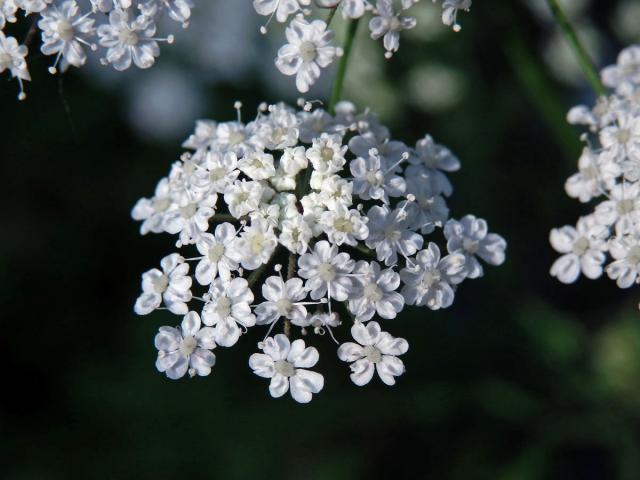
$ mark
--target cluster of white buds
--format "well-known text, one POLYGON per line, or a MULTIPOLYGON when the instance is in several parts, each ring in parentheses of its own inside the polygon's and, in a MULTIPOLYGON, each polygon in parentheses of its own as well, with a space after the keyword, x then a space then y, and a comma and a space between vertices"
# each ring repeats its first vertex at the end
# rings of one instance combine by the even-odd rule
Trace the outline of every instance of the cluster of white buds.
POLYGON ((568 117, 569 123, 584 125, 590 130, 581 137, 587 143, 578 162, 578 171, 567 180, 565 188, 568 195, 584 203, 595 199, 599 200, 592 213, 580 218, 575 227, 568 225, 551 231, 550 240, 552 247, 563 255, 551 266, 551 274, 564 283, 574 283, 583 273, 587 278, 594 279, 600 277, 604 271, 621 288, 628 288, 639 282, 640 264, 640 46, 633 46, 623 50, 618 57, 617 64, 603 69, 601 73, 603 84, 611 90, 608 94, 600 97, 593 108, 578 106, 570 110, 568 117), (607 253, 611 256, 611 262, 606 265, 607 253))
POLYGON ((457 286, 466 278, 476 278, 484 274, 479 259, 496 266, 504 262, 506 243, 499 235, 488 233, 486 222, 468 214, 459 221, 450 219, 445 199, 453 192, 446 173, 459 169, 459 159, 427 135, 413 147, 390 139, 389 131, 370 112, 358 113, 350 102, 338 103, 335 116, 302 100, 300 111, 281 104, 260 106, 256 119, 243 124, 237 102, 238 120, 223 123, 201 120, 183 147, 191 149, 172 165, 169 175, 159 181, 153 197, 140 199, 131 213, 141 224, 141 234, 166 232, 177 236, 177 247, 192 249, 190 254, 173 253, 161 260, 161 268, 143 273, 142 292, 134 308, 142 316, 161 308, 185 317, 180 328, 162 327, 155 340, 159 353, 156 367, 170 378, 209 374, 215 361, 214 346, 232 347, 247 330, 257 325, 268 327, 258 354, 251 355, 250 366, 257 375, 271 379, 270 392, 276 398, 290 390, 295 401, 306 402, 323 387, 323 376, 308 370, 318 362, 318 351, 300 339, 289 341, 293 335, 326 334, 339 345, 337 328, 349 318, 353 340, 338 347, 338 358, 351 364, 351 379, 358 385, 369 383, 375 371, 390 386, 405 369, 399 356, 408 350, 407 342, 382 331, 377 321, 393 319, 408 305, 425 306, 433 310, 451 306, 457 286), (447 249, 424 238, 442 228, 447 249), (279 322, 285 334, 270 335, 279 322))
MULTIPOLYGON (((307 92, 320 76, 321 69, 327 67, 338 57, 342 55, 342 50, 331 45, 333 34, 328 25, 339 7, 344 18, 354 20, 370 14, 369 28, 371 39, 382 39, 385 50, 385 57, 390 58, 399 48, 401 31, 414 28, 416 24, 416 18, 405 16, 405 12, 420 0, 396 0, 394 6, 394 0, 314 0, 314 4, 317 8, 331 11, 328 22, 318 18, 307 20, 316 14, 312 8, 312 0, 252 0, 257 13, 269 17, 267 24, 261 28, 262 33, 267 33, 267 26, 274 18, 281 23, 289 21, 289 16, 293 17, 286 29, 287 44, 279 49, 275 62, 278 69, 285 75, 296 76, 296 87, 301 92, 307 92)), ((469 10, 472 0, 442 0, 443 13, 442 18, 444 24, 452 26, 455 31, 459 31, 460 27, 456 20, 458 10, 469 10)))
POLYGON ((7 69, 20 85, 19 100, 26 99, 22 82, 30 80, 26 59, 28 50, 26 45, 20 45, 15 38, 4 34, 4 28, 9 23, 16 23, 20 11, 27 17, 32 17, 32 26, 24 43, 29 43, 38 28, 41 33, 41 52, 46 55, 55 55, 55 60, 48 70, 52 74, 65 70, 71 65, 77 67, 83 66, 87 60, 87 50, 99 53, 101 62, 120 71, 128 69, 132 64, 142 69, 151 67, 159 55, 159 42, 173 43, 173 34, 161 39, 156 36, 156 22, 164 16, 181 23, 186 29, 191 14, 192 0, 0 0, 0 73, 7 69))

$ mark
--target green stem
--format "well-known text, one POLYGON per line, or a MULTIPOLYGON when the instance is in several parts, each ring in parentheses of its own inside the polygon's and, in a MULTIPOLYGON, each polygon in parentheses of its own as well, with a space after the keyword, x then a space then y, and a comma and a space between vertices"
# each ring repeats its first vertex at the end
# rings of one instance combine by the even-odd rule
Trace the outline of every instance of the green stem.
POLYGON ((335 112, 335 105, 341 100, 349 57, 352 49, 355 36, 358 27, 359 19, 349 21, 346 39, 343 48, 343 54, 339 62, 335 80, 333 86, 330 100, 328 108, 329 113, 333 115, 335 112))
POLYGON ((562 31, 574 53, 579 64, 587 80, 596 94, 601 96, 606 94, 606 90, 600 79, 600 77, 590 57, 564 12, 560 6, 557 0, 546 0, 558 25, 562 31))

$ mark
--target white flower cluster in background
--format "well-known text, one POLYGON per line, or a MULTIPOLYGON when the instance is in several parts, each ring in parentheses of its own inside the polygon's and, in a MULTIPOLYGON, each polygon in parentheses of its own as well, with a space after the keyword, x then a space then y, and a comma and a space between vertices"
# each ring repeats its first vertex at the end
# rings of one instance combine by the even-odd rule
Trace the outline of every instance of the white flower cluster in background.
MULTIPOLYGON (((322 68, 326 68, 338 57, 342 55, 342 50, 331 45, 334 34, 329 28, 335 10, 339 8, 343 18, 353 20, 359 19, 367 14, 371 17, 369 25, 371 39, 382 39, 386 57, 390 58, 400 48, 400 31, 412 29, 416 26, 416 18, 405 15, 405 12, 420 0, 313 0, 297 0, 252 0, 256 13, 268 17, 267 26, 274 18, 281 23, 289 22, 285 32, 287 43, 279 49, 275 62, 276 66, 284 75, 295 76, 297 89, 301 92, 307 92, 320 76, 322 68), (318 18, 308 19, 320 13, 323 9, 331 12, 327 21, 318 18), (320 11, 311 9, 314 4, 320 11)), ((458 32, 461 28, 457 21, 457 14, 459 10, 469 11, 472 0, 442 0, 442 21, 458 32)), ((266 25, 260 28, 264 34, 268 30, 266 25)))
POLYGON ((52 55, 56 58, 49 70, 52 74, 66 70, 70 65, 81 68, 87 61, 87 51, 96 52, 102 63, 120 71, 128 69, 132 64, 142 69, 151 67, 160 53, 158 42, 173 43, 173 35, 160 39, 156 34, 158 20, 165 16, 187 27, 191 14, 192 0, 0 0, 0 74, 6 69, 20 84, 19 100, 26 98, 23 82, 31 80, 26 61, 28 50, 26 45, 22 45, 13 37, 5 35, 4 30, 8 24, 17 22, 20 16, 30 17, 32 24, 25 43, 29 43, 37 29, 41 35, 41 52, 45 55, 52 55))
POLYGON ((396 318, 406 305, 426 306, 433 311, 451 306, 458 285, 465 279, 483 276, 481 260, 494 266, 504 262, 506 243, 499 235, 489 233, 486 222, 469 214, 459 221, 450 219, 446 199, 454 191, 446 173, 459 169, 459 159, 427 135, 413 147, 391 139, 389 132, 370 112, 358 113, 350 102, 339 103, 334 116, 301 100, 301 111, 282 104, 260 106, 256 120, 242 123, 239 102, 237 122, 198 121, 195 131, 183 145, 190 151, 173 164, 168 176, 159 180, 153 197, 139 200, 131 215, 141 223, 141 234, 166 232, 177 236, 176 246, 189 252, 171 254, 142 276, 142 291, 134 310, 142 316, 161 308, 184 317, 181 328, 162 327, 156 339, 158 369, 171 378, 208 374, 215 361, 214 346, 232 347, 246 331, 262 325, 267 331, 248 363, 256 375, 270 379, 270 394, 277 398, 289 391, 296 401, 307 402, 324 387, 323 376, 311 370, 318 361, 318 350, 293 336, 327 333, 338 345, 338 358, 350 364, 352 382, 363 386, 376 374, 389 386, 405 369, 398 356, 408 351, 408 343, 381 330, 380 322, 396 318), (345 321, 351 324, 352 341, 340 344, 338 329, 345 321), (424 238, 442 229, 446 248, 424 238), (285 334, 270 335, 279 323, 285 334))
POLYGON ((598 203, 591 214, 580 218, 575 227, 568 225, 551 231, 550 240, 552 247, 563 255, 553 263, 550 273, 564 283, 574 283, 582 274, 591 279, 599 278, 604 271, 621 288, 628 288, 639 282, 640 264, 640 46, 632 46, 623 50, 618 57, 617 64, 603 69, 601 75, 604 85, 611 89, 610 94, 600 97, 593 108, 582 106, 573 107, 568 115, 568 122, 586 126, 590 131, 582 136, 587 143, 578 162, 578 171, 567 180, 565 188, 568 195, 584 203, 597 199, 598 203), (609 254, 610 262, 605 266, 609 254))

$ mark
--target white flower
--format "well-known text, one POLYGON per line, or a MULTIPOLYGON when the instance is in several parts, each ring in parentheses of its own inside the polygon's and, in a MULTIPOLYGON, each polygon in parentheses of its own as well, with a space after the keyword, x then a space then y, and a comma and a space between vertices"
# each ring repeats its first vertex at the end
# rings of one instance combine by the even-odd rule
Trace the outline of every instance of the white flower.
POLYGON ((409 17, 401 17, 394 12, 392 0, 377 0, 376 9, 377 16, 373 17, 369 24, 372 39, 378 39, 383 37, 383 44, 386 51, 385 57, 389 58, 399 49, 400 31, 414 28, 416 24, 415 18, 409 17))
POLYGON ((254 270, 269 261, 278 244, 277 238, 274 233, 273 228, 267 221, 261 218, 253 218, 250 226, 245 228, 240 238, 236 244, 237 251, 243 268, 250 270, 254 270))
POLYGON ((368 321, 377 313, 382 319, 393 319, 403 309, 405 301, 402 295, 396 291, 400 285, 400 275, 391 269, 382 270, 377 262, 371 262, 359 261, 353 271, 354 288, 348 304, 349 309, 359 321, 368 321))
POLYGON ((622 159, 628 155, 633 154, 640 155, 640 116, 637 116, 635 112, 629 112, 619 111, 615 122, 601 129, 599 136, 600 143, 605 151, 609 151, 615 158, 622 159))
POLYGON ((314 333, 321 335, 325 333, 325 329, 329 330, 336 327, 340 326, 342 322, 339 319, 338 315, 334 312, 330 313, 324 312, 317 312, 313 314, 309 314, 303 319, 297 319, 291 322, 293 324, 304 328, 309 327, 313 327, 314 333))
MULTIPOLYGON (((354 136, 349 142, 349 149, 355 156, 366 158, 371 150, 375 149, 382 162, 382 169, 397 172, 401 169, 400 166, 411 150, 404 142, 389 140, 388 136, 389 132, 385 128, 381 131, 379 136, 370 131, 363 134, 354 136)), ((371 125, 368 120, 366 125, 371 125)))
POLYGON ((256 318, 252 313, 250 305, 254 299, 253 293, 249 289, 247 279, 237 277, 230 281, 225 281, 219 278, 214 281, 205 297, 206 303, 203 309, 202 320, 206 325, 215 327, 215 340, 218 345, 229 347, 237 342, 241 334, 241 326, 246 328, 255 326, 256 318))
POLYGON ((263 354, 257 353, 250 356, 249 365, 255 374, 264 378, 270 378, 269 392, 273 398, 280 398, 290 389, 292 398, 299 403, 307 403, 312 399, 312 395, 320 392, 324 385, 323 375, 306 369, 313 367, 318 362, 319 356, 318 351, 313 347, 305 347, 304 341, 300 339, 291 342, 284 334, 279 334, 274 337, 270 337, 265 340, 262 347, 263 354))
POLYGON ((341 55, 341 51, 329 44, 333 37, 333 32, 327 29, 327 24, 321 20, 315 20, 310 23, 300 17, 295 17, 285 31, 288 43, 279 49, 275 63, 278 69, 285 75, 296 75, 296 87, 301 92, 307 92, 320 76, 320 69, 326 67, 332 63, 336 56, 341 55))
POLYGON ((401 291, 408 305, 428 306, 432 310, 450 307, 453 302, 455 292, 454 287, 465 279, 465 256, 460 253, 453 253, 441 258, 439 248, 431 241, 427 248, 418 252, 415 258, 415 264, 401 270, 400 275, 405 284, 401 291))
MULTIPOLYGON (((41 18, 38 22, 38 26, 42 31, 42 42, 41 51, 46 55, 58 54, 54 64, 50 69, 50 73, 56 73, 56 67, 61 57, 63 61, 62 71, 67 64, 79 67, 85 64, 87 58, 82 45, 89 45, 87 39, 95 34, 94 19, 89 16, 80 14, 78 5, 75 0, 67 0, 59 6, 51 5, 41 13, 41 18)), ((96 49, 95 45, 90 48, 96 49)))
POLYGON ((320 137, 314 139, 311 147, 307 149, 306 154, 314 169, 314 171, 323 174, 333 174, 342 170, 346 162, 344 155, 349 147, 342 145, 342 136, 335 134, 331 135, 324 133, 320 137))
POLYGON ((345 180, 338 176, 334 175, 324 180, 321 187, 319 198, 324 206, 329 210, 333 211, 338 209, 341 207, 348 207, 352 205, 353 201, 352 197, 353 189, 353 182, 345 180))
POLYGON ((310 5, 310 0, 253 0, 253 4, 256 11, 259 15, 268 16, 272 16, 275 14, 277 21, 282 23, 287 20, 288 16, 302 9, 302 6, 306 6, 310 5))
POLYGON ((479 258, 491 265, 501 265, 505 260, 506 241, 499 235, 492 233, 488 233, 488 227, 486 221, 471 215, 466 215, 459 221, 453 219, 448 221, 444 228, 444 234, 447 240, 447 248, 450 253, 461 252, 465 257, 465 267, 468 278, 477 278, 483 275, 483 268, 478 259, 479 258))
POLYGON ((640 219, 640 183, 633 183, 624 182, 615 185, 609 191, 609 199, 602 202, 597 206, 594 213, 597 221, 602 225, 609 227, 615 225, 616 233, 621 234, 628 233, 634 231, 635 225, 640 219))
POLYGON ((425 182, 421 177, 407 177, 407 191, 409 195, 413 195, 413 201, 404 201, 399 204, 399 208, 405 208, 408 215, 408 225, 413 229, 419 229, 423 235, 434 232, 436 226, 441 226, 449 219, 449 209, 443 196, 435 193, 431 182, 425 182))
POLYGON ((159 308, 163 301, 165 306, 174 314, 183 315, 188 312, 187 302, 191 301, 192 295, 190 289, 193 281, 188 275, 189 265, 184 262, 184 258, 178 254, 174 253, 161 260, 161 270, 153 268, 142 275, 142 293, 137 300, 134 309, 137 315, 146 315, 159 308))
POLYGON ((235 227, 229 223, 223 223, 216 226, 214 234, 206 233, 201 234, 196 242, 196 246, 198 250, 203 256, 196 267, 195 272, 195 277, 199 284, 204 285, 210 285, 218 275, 223 281, 229 281, 231 277, 231 272, 237 270, 239 266, 238 262, 239 258, 238 250, 236 245, 237 241, 237 233, 235 227))
POLYGON ((258 305, 255 310, 258 325, 272 324, 282 316, 293 321, 299 321, 305 318, 307 314, 304 302, 300 302, 307 296, 307 292, 304 287, 302 280, 294 277, 284 282, 283 279, 277 276, 272 276, 267 278, 262 287, 262 294, 266 301, 258 305))
POLYGON ((54 0, 17 0, 16 2, 17 6, 25 12, 25 15, 28 15, 32 13, 38 13, 44 10, 54 0))
POLYGON ((444 25, 452 26, 454 31, 458 32, 461 30, 461 26, 457 22, 457 14, 459 10, 469 11, 473 0, 443 0, 442 5, 443 10, 442 17, 442 21, 444 25))
POLYGON ((129 12, 118 8, 111 11, 109 15, 109 23, 100 25, 97 30, 100 41, 100 45, 108 49, 104 60, 120 71, 128 69, 132 62, 139 68, 144 69, 152 66, 160 52, 157 42, 154 38, 156 27, 153 19, 142 15, 132 20, 129 19, 129 12))
POLYGON ((579 201, 584 203, 601 194, 603 188, 610 188, 615 184, 615 180, 620 174, 620 168, 614 161, 608 161, 607 157, 603 155, 597 156, 590 148, 585 148, 580 156, 578 164, 579 171, 568 178, 565 184, 565 190, 568 196, 579 199, 579 201))
POLYGON ((377 260, 384 261, 387 266, 395 265, 397 262, 397 257, 398 253, 405 257, 413 256, 423 245, 424 240, 422 236, 408 229, 407 222, 407 213, 399 209, 392 211, 386 206, 374 206, 369 211, 367 215, 368 218, 369 234, 365 241, 366 246, 376 250, 377 260))
POLYGON ((302 215, 297 215, 286 219, 281 224, 281 232, 278 241, 290 251, 299 255, 304 253, 307 251, 309 242, 314 234, 302 215))
POLYGON ((395 384, 395 377, 400 376, 405 370, 403 362, 397 357, 407 352, 409 345, 405 339, 392 337, 388 332, 382 332, 378 323, 373 321, 366 324, 356 323, 351 329, 352 336, 358 343, 348 342, 341 345, 338 350, 338 357, 343 361, 351 363, 350 367, 352 372, 350 377, 354 384, 362 386, 370 382, 376 370, 383 383, 391 386, 395 384))
POLYGON ((167 178, 163 178, 158 183, 155 190, 155 194, 151 199, 143 198, 138 201, 132 210, 132 218, 137 221, 142 221, 140 228, 141 235, 144 235, 150 232, 156 233, 160 233, 164 231, 165 220, 167 213, 173 209, 178 208, 171 198, 171 192, 169 182, 167 178))
POLYGON ((330 245, 328 241, 323 240, 316 243, 312 251, 301 256, 298 261, 298 275, 306 280, 305 287, 312 299, 318 300, 327 296, 338 301, 346 301, 354 286, 349 275, 353 270, 355 263, 346 252, 339 252, 337 247, 330 245))
POLYGON ((550 234, 550 242, 554 249, 563 255, 557 259, 551 267, 550 274, 563 283, 572 283, 576 281, 582 271, 587 278, 594 279, 600 277, 603 269, 602 265, 605 261, 606 242, 609 232, 607 228, 597 224, 592 217, 583 217, 578 220, 576 227, 568 226, 552 230, 550 234))
POLYGON ((161 327, 155 338, 155 346, 158 350, 158 356, 156 362, 156 367, 160 372, 164 372, 169 379, 178 379, 182 377, 188 372, 192 378, 196 375, 203 376, 209 375, 217 357, 210 351, 216 347, 214 339, 213 329, 207 327, 201 328, 200 316, 195 312, 190 312, 185 315, 180 328, 161 327))
POLYGON ((17 41, 14 37, 6 37, 0 29, 0 74, 8 69, 12 76, 18 80, 20 87, 20 92, 18 96, 19 101, 26 98, 22 82, 31 80, 27 65, 25 58, 28 52, 27 47, 23 45, 19 45, 17 41))
POLYGON ((384 204, 389 204, 389 197, 398 197, 403 195, 406 189, 406 183, 404 179, 396 175, 388 175, 392 172, 383 171, 380 158, 376 150, 371 150, 367 159, 360 157, 353 160, 350 164, 350 171, 354 177, 353 186, 353 193, 357 195, 364 200, 382 200, 384 204))
POLYGON ((285 148, 280 159, 280 166, 287 175, 294 176, 298 174, 302 170, 307 168, 308 164, 308 160, 306 156, 305 148, 301 146, 293 148, 285 148))
POLYGON ((628 288, 637 282, 638 275, 640 272, 640 243, 636 236, 626 236, 613 238, 609 243, 609 251, 614 260, 606 267, 606 271, 609 277, 615 280, 619 288, 628 288))
POLYGON ((217 195, 214 193, 206 196, 201 200, 197 202, 190 203, 172 210, 167 213, 165 217, 164 227, 167 232, 171 234, 179 234, 178 246, 195 243, 199 238, 208 228, 209 219, 215 214, 215 208, 217 201, 217 195))
POLYGON ((14 0, 4 0, 0 2, 0 29, 4 28, 6 22, 13 23, 17 21, 15 14, 18 8, 14 0))
POLYGON ((636 85, 640 85, 640 46, 634 45, 622 50, 619 54, 617 60, 617 64, 604 68, 601 73, 601 77, 604 84, 609 87, 623 90, 636 85))
POLYGON ((226 188, 224 192, 224 200, 228 207, 230 214, 236 218, 240 218, 258 209, 263 193, 263 188, 262 184, 256 181, 248 181, 243 179, 234 183, 226 188))
POLYGON ((337 204, 333 210, 322 213, 320 219, 320 224, 325 227, 325 232, 330 241, 339 246, 343 244, 354 246, 361 240, 367 239, 369 235, 369 230, 367 226, 368 218, 364 216, 357 210, 349 208, 341 204, 337 204))
POLYGON ((460 169, 460 161, 449 149, 436 143, 430 135, 425 135, 425 137, 418 141, 415 148, 413 156, 409 159, 411 163, 420 164, 431 170, 439 170, 447 172, 453 172, 460 169))
POLYGON ((256 151, 246 153, 239 161, 238 166, 239 170, 253 180, 266 180, 273 176, 276 172, 274 164, 274 159, 272 155, 267 153, 256 151))
POLYGON ((223 153, 217 150, 211 150, 206 152, 203 160, 201 166, 194 171, 194 175, 196 178, 196 185, 203 189, 210 189, 215 192, 224 194, 228 187, 235 182, 240 173, 238 169, 238 160, 236 154, 232 152, 223 153))

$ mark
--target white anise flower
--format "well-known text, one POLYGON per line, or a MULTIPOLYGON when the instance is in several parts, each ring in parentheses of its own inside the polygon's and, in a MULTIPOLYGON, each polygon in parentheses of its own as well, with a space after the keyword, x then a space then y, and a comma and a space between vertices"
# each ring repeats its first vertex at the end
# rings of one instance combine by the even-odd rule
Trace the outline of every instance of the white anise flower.
POLYGON ((572 283, 576 281, 582 272, 587 278, 594 279, 601 276, 606 256, 607 245, 606 241, 609 235, 609 230, 605 227, 597 224, 593 217, 583 217, 578 220, 575 228, 568 225, 558 229, 553 229, 550 234, 550 242, 553 248, 563 255, 556 260, 551 267, 550 274, 563 283, 572 283))
POLYGON ((615 185, 608 191, 608 199, 600 203, 596 208, 594 214, 596 219, 600 224, 608 227, 615 226, 615 229, 618 234, 623 234, 635 231, 635 226, 640 220, 640 184, 636 183, 623 182, 615 185))
POLYGON ((247 280, 243 278, 237 277, 230 281, 226 281, 221 278, 216 279, 211 285, 209 291, 205 296, 206 302, 201 315, 204 324, 215 328, 215 340, 218 345, 226 347, 233 346, 238 340, 242 332, 241 326, 245 329, 254 326, 257 318, 253 314, 250 306, 254 299, 253 294, 249 288, 247 280))
POLYGON ((260 266, 267 263, 271 258, 278 244, 277 238, 273 230, 273 226, 264 219, 260 218, 253 218, 250 225, 245 228, 235 246, 241 263, 243 268, 250 270, 254 270, 260 266))
POLYGON ((23 81, 30 81, 31 79, 25 58, 28 52, 27 47, 23 45, 19 45, 17 41, 14 37, 6 37, 0 29, 0 73, 8 70, 12 76, 17 79, 20 87, 20 92, 18 96, 18 100, 23 100, 27 97, 24 92, 23 81))
POLYGON ((137 315, 146 315, 160 307, 163 302, 166 308, 175 314, 183 315, 188 312, 187 304, 192 298, 191 290, 192 280, 188 275, 189 266, 179 254, 175 253, 161 259, 161 270, 155 268, 148 271, 142 275, 142 293, 137 300, 134 309, 137 315))
POLYGON ((640 117, 634 112, 619 112, 616 116, 616 121, 600 130, 599 139, 600 143, 605 151, 609 151, 614 158, 622 159, 628 155, 640 155, 640 117))
POLYGON ((240 218, 248 214, 257 210, 261 201, 264 189, 261 183, 256 181, 248 181, 243 179, 233 183, 226 188, 224 192, 224 200, 228 207, 230 214, 236 218, 240 218))
POLYGON ((410 230, 407 224, 407 213, 400 209, 391 211, 387 205, 383 206, 375 206, 370 209, 367 215, 368 219, 369 235, 364 242, 368 248, 375 249, 378 261, 382 261, 388 266, 395 265, 398 260, 398 252, 406 258, 415 254, 418 250, 422 248, 424 240, 422 236, 410 230))
POLYGON ((351 209, 338 203, 333 210, 327 211, 321 214, 319 223, 324 227, 327 236, 331 242, 339 246, 345 244, 353 246, 357 245, 359 241, 364 240, 369 238, 368 218, 362 215, 359 210, 351 209))
POLYGON ((404 363, 397 357, 408 351, 409 345, 405 339, 392 337, 388 332, 382 332, 378 322, 372 321, 365 324, 355 323, 351 329, 352 337, 359 343, 347 342, 341 345, 338 350, 338 357, 343 361, 351 363, 350 368, 352 373, 350 377, 354 384, 361 386, 368 384, 376 371, 384 383, 391 386, 395 384, 395 377, 402 375, 405 370, 404 363))
POLYGON ((179 234, 179 239, 176 246, 188 245, 196 242, 199 238, 208 228, 209 224, 209 220, 215 213, 215 209, 217 201, 217 195, 214 193, 204 197, 199 201, 186 204, 170 211, 166 215, 164 221, 164 227, 167 232, 171 234, 179 234))
POLYGON ((610 189, 615 183, 616 179, 620 174, 620 166, 613 161, 610 161, 611 156, 599 155, 588 148, 584 148, 582 154, 579 159, 578 166, 579 171, 568 178, 565 184, 565 190, 568 196, 572 198, 576 198, 581 202, 585 203, 598 196, 602 193, 603 188, 610 189))
POLYGON ((240 173, 238 169, 238 160, 236 154, 232 152, 223 153, 217 150, 208 150, 205 155, 200 168, 195 169, 194 174, 196 178, 195 184, 202 189, 210 189, 214 192, 224 194, 228 187, 235 183, 240 173))
POLYGON ((376 314, 385 319, 393 319, 403 309, 405 302, 403 296, 396 291, 400 285, 400 275, 391 269, 382 270, 377 262, 358 261, 353 271, 354 286, 353 291, 349 298, 348 308, 355 316, 356 320, 363 321, 368 321, 376 314))
POLYGON ((243 173, 253 180, 265 180, 270 178, 275 175, 276 171, 274 164, 274 156, 268 153, 257 151, 247 153, 238 161, 238 169, 243 173))
POLYGON ((315 20, 309 23, 304 18, 299 16, 292 20, 285 32, 288 43, 279 49, 275 63, 277 67, 284 75, 296 75, 296 88, 301 92, 307 92, 320 76, 321 68, 325 68, 333 62, 336 57, 342 54, 342 50, 329 44, 333 38, 333 32, 327 29, 327 24, 321 20, 315 20))
POLYGON ((336 210, 342 207, 346 208, 351 206, 353 202, 353 182, 344 179, 336 175, 334 175, 326 179, 325 179, 321 186, 319 199, 326 208, 331 211, 336 210))
MULTIPOLYGON (((156 30, 154 19, 143 15, 130 19, 128 10, 118 8, 109 12, 109 23, 100 25, 97 30, 100 41, 100 45, 108 49, 104 61, 120 71, 128 69, 132 63, 142 69, 150 68, 154 63, 156 58, 160 53, 157 41, 154 37, 156 30)), ((171 36, 167 40, 170 44, 173 40, 171 36)))
POLYGON ((219 276, 223 281, 230 281, 232 271, 236 271, 239 267, 239 255, 237 247, 237 232, 234 226, 229 223, 223 223, 216 226, 214 234, 206 233, 201 234, 196 242, 196 246, 199 252, 203 255, 195 269, 195 277, 200 285, 209 285, 219 276))
POLYGON ((609 251, 614 261, 606 266, 606 272, 611 279, 615 280, 619 288, 628 288, 637 282, 640 271, 640 242, 637 236, 633 235, 627 235, 625 236, 617 237, 610 240, 609 245, 609 251))
POLYGON ((316 243, 312 251, 301 256, 298 261, 298 275, 306 280, 305 285, 306 290, 310 292, 310 297, 315 300, 326 297, 341 301, 346 301, 353 289, 353 283, 349 274, 353 271, 355 263, 346 252, 339 252, 338 247, 324 240, 316 243))
POLYGON ((290 218, 285 219, 281 224, 281 232, 279 238, 279 242, 291 252, 301 255, 307 251, 313 232, 303 216, 298 214, 290 218))
POLYGON ((354 177, 353 184, 353 193, 364 200, 382 200, 384 204, 389 204, 389 197, 402 197, 406 190, 406 183, 404 179, 396 175, 392 175, 390 171, 383 171, 380 157, 375 150, 371 150, 367 158, 358 157, 350 163, 350 171, 354 177))
POLYGON ((156 362, 156 367, 160 372, 164 372, 169 379, 181 379, 187 372, 190 377, 199 376, 208 376, 217 359, 211 351, 216 347, 213 329, 207 327, 201 328, 201 321, 199 315, 195 312, 190 312, 185 315, 180 327, 176 328, 164 326, 160 328, 155 338, 155 347, 159 350, 156 362))
POLYGON ((375 12, 377 16, 373 17, 369 24, 372 39, 378 39, 383 37, 383 44, 386 51, 385 57, 390 58, 394 52, 398 51, 400 42, 400 31, 414 28, 416 24, 416 19, 411 17, 402 17, 395 13, 392 0, 377 0, 375 12))
POLYGON ((491 265, 501 265, 505 260, 506 241, 499 235, 488 232, 488 226, 485 220, 476 217, 472 215, 466 215, 459 221, 453 219, 448 221, 444 228, 444 234, 447 240, 447 250, 451 253, 459 252, 465 256, 466 277, 474 279, 483 276, 483 268, 478 259, 479 258, 491 265))
POLYGON ((307 297, 307 292, 304 287, 303 281, 299 278, 291 278, 285 282, 280 276, 272 276, 267 278, 262 286, 262 295, 266 301, 259 304, 255 309, 258 325, 272 324, 282 317, 286 318, 293 321, 298 321, 306 317, 307 311, 305 305, 309 302, 301 302, 307 297))
POLYGON ((620 91, 631 88, 636 85, 640 85, 640 46, 634 45, 624 49, 619 53, 616 64, 603 69, 601 73, 601 77, 605 86, 616 89, 620 91))
POLYGON ((319 356, 317 349, 313 347, 306 347, 304 340, 298 339, 291 342, 284 334, 279 334, 274 337, 267 338, 262 344, 261 349, 264 353, 252 354, 249 360, 249 365, 255 374, 264 378, 270 378, 269 392, 273 398, 280 398, 290 390, 292 398, 299 403, 307 403, 312 400, 312 395, 320 392, 324 385, 324 378, 321 374, 308 370, 318 362, 319 356))
POLYGON ((6 23, 15 23, 17 20, 15 14, 17 10, 18 6, 16 4, 15 0, 0 0, 0 29, 4 28, 6 23))
MULTIPOLYGON (((443 0, 442 3, 443 12, 442 15, 442 21, 444 25, 452 26, 454 31, 458 33, 461 29, 461 26, 457 22, 457 14, 459 10, 469 11, 473 0, 443 0)), ((433 0, 434 2, 437 0, 433 0)))
POLYGON ((165 219, 168 212, 177 207, 171 197, 171 191, 168 179, 163 177, 158 183, 156 187, 154 196, 150 199, 146 198, 141 198, 136 204, 132 210, 132 218, 137 221, 142 221, 140 228, 140 233, 144 235, 150 232, 155 233, 160 233, 164 231, 165 219))
MULTIPOLYGON (((382 162, 382 165, 385 170, 389 170, 393 172, 399 172, 404 159, 409 155, 411 149, 403 142, 391 140, 388 138, 389 132, 384 128, 380 134, 376 134, 370 131, 353 137, 349 142, 349 150, 358 157, 366 158, 372 149, 376 150, 382 162)), ((366 123, 370 126, 370 122, 366 123)))
MULTIPOLYGON (((253 4, 256 11, 260 15, 274 17, 274 15, 278 22, 282 23, 286 21, 289 16, 303 9, 302 8, 310 5, 311 0, 253 0, 253 4)), ((265 28, 262 32, 266 33, 265 28)))
POLYGON ((426 306, 433 310, 447 308, 452 305, 455 294, 455 286, 463 281, 466 275, 465 264, 465 256, 461 253, 452 253, 441 258, 440 250, 435 243, 430 242, 426 249, 418 252, 415 258, 415 263, 401 270, 400 275, 405 285, 402 289, 402 294, 409 305, 426 306))
POLYGON ((87 57, 83 49, 83 45, 95 50, 97 46, 89 44, 88 39, 95 34, 94 19, 90 16, 92 12, 81 14, 77 2, 73 0, 68 0, 59 5, 51 5, 41 12, 41 18, 38 22, 38 26, 42 31, 42 42, 41 51, 46 55, 57 55, 54 65, 48 70, 53 74, 57 72, 58 62, 62 59, 62 70, 64 71, 67 65, 79 67, 85 64, 87 57))
MULTIPOLYGON (((342 170, 346 162, 345 155, 347 151, 348 147, 342 145, 342 136, 335 134, 328 134, 324 133, 319 137, 314 139, 311 147, 306 150, 306 156, 312 164, 314 171, 323 174, 334 174, 342 170)), ((317 188, 313 184, 312 188, 317 188)))
POLYGON ((25 16, 34 13, 39 13, 43 11, 46 7, 54 1, 52 0, 16 0, 17 7, 24 11, 25 16))
POLYGON ((421 177, 408 177, 406 181, 408 194, 414 197, 413 201, 403 201, 398 206, 406 209, 408 216, 408 225, 413 229, 419 230, 421 234, 425 235, 433 232, 437 226, 443 226, 449 217, 449 210, 445 198, 434 190, 432 182, 425 182, 421 177))

